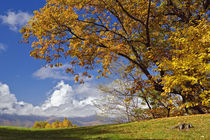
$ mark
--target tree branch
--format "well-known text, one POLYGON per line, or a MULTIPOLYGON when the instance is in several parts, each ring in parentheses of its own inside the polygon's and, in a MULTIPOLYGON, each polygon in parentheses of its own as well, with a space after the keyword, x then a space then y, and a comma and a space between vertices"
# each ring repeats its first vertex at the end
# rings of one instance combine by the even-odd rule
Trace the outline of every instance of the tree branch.
POLYGON ((120 0, 116 0, 116 1, 119 5, 123 11, 124 13, 125 11, 126 15, 130 17, 130 18, 139 22, 143 25, 145 26, 144 22, 137 18, 131 15, 123 6, 119 1, 120 0))
POLYGON ((77 38, 84 41, 85 39, 80 37, 73 32, 71 28, 66 25, 59 23, 59 21, 52 15, 49 16, 61 27, 63 27, 67 28, 68 31, 77 38))
POLYGON ((81 20, 79 19, 76 20, 86 23, 93 24, 95 25, 103 28, 107 31, 109 31, 123 38, 124 39, 128 39, 126 37, 121 34, 116 32, 112 30, 111 30, 104 25, 103 24, 99 24, 94 22, 81 20))
POLYGON ((149 22, 150 14, 151 4, 151 0, 149 0, 148 12, 147 15, 146 26, 146 30, 147 42, 146 47, 149 48, 150 46, 150 40, 149 27, 149 22))

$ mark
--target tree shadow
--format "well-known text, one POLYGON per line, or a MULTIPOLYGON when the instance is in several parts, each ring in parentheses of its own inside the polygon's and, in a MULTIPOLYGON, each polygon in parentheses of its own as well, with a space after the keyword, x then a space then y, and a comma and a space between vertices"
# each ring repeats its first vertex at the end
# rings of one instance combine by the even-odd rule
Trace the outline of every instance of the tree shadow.
POLYGON ((99 126, 92 126, 90 127, 81 127, 77 128, 61 129, 50 129, 46 130, 42 129, 38 130, 22 129, 24 130, 16 129, 0 128, 0 139, 5 139, 9 140, 16 139, 28 139, 32 140, 34 139, 53 140, 53 139, 58 140, 56 139, 63 140, 71 139, 74 140, 78 140, 87 139, 87 135, 91 139, 99 139, 104 140, 109 139, 111 138, 103 138, 103 136, 101 135, 114 134, 113 131, 114 130, 109 130, 109 127, 99 126), (90 137, 94 137, 92 138, 90 137))

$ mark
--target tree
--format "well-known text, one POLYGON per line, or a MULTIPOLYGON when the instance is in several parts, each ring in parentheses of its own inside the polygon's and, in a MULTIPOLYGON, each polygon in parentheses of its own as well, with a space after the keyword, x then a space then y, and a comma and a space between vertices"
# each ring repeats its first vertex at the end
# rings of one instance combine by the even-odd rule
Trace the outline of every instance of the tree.
POLYGON ((130 90, 126 90, 132 85, 129 82, 119 79, 114 81, 111 84, 107 85, 99 85, 99 89, 101 94, 101 98, 94 100, 94 104, 100 111, 99 115, 104 117, 107 118, 111 119, 111 121, 119 123, 128 122, 130 122, 134 120, 139 120, 139 117, 135 110, 140 108, 140 99, 136 96, 134 95, 133 97, 130 93, 130 90))
POLYGON ((174 96, 174 93, 167 96, 161 96, 161 94, 151 88, 150 84, 147 84, 144 80, 140 79, 135 79, 140 77, 133 75, 136 73, 131 72, 127 73, 125 69, 127 67, 121 63, 116 64, 112 64, 111 72, 114 73, 116 80, 110 84, 106 85, 99 85, 99 89, 102 96, 100 99, 95 100, 94 104, 101 112, 98 114, 110 119, 115 122, 128 122, 132 121, 149 119, 154 118, 167 117, 172 116, 183 115, 183 111, 179 109, 179 105, 181 100, 181 96, 174 96))
POLYGON ((63 121, 64 122, 56 120, 55 122, 51 122, 53 123, 51 124, 46 121, 38 121, 40 122, 37 121, 36 120, 32 128, 65 128, 74 127, 78 127, 75 125, 73 125, 71 121, 67 120, 66 116, 63 121))
POLYGON ((45 127, 46 128, 52 128, 52 127, 48 122, 45 127))
POLYGON ((61 66, 65 63, 64 59, 73 66, 65 71, 75 74, 75 81, 83 83, 81 76, 73 69, 79 66, 85 71, 82 75, 90 77, 87 71, 97 69, 101 64, 103 68, 98 70, 99 76, 107 77, 110 72, 111 63, 120 59, 123 59, 127 65, 127 72, 136 70, 136 74, 140 77, 145 77, 143 81, 148 83, 151 87, 163 96, 170 96, 172 94, 183 97, 181 107, 186 109, 187 113, 191 109, 200 113, 204 113, 208 111, 209 101, 209 90, 208 81, 209 61, 208 48, 210 44, 210 31, 208 19, 209 5, 208 0, 191 0, 187 1, 171 0, 99 0, 48 0, 45 6, 38 11, 34 11, 34 17, 20 30, 23 34, 24 42, 29 42, 33 37, 31 56, 35 58, 45 60, 51 67, 56 66, 61 66))
POLYGON ((41 126, 39 122, 37 121, 36 120, 32 128, 41 128, 41 126))
POLYGON ((41 121, 39 122, 41 127, 41 128, 45 128, 48 123, 47 121, 41 121))
POLYGON ((59 128, 59 121, 57 120, 51 124, 52 128, 59 128))
POLYGON ((35 122, 32 128, 45 128, 48 123, 49 122, 43 121, 38 121, 40 122, 36 121, 35 122))
POLYGON ((59 128, 64 128, 63 122, 59 121, 59 128))
POLYGON ((63 128, 68 128, 73 126, 71 121, 67 120, 66 116, 63 121, 63 128))

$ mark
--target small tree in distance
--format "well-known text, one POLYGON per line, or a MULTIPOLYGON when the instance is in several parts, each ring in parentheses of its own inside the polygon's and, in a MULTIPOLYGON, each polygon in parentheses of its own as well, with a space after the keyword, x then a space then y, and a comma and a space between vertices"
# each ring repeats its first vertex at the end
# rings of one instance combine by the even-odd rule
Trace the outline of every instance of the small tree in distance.
POLYGON ((32 128, 66 128, 77 127, 77 125, 73 125, 71 121, 67 120, 66 116, 63 121, 60 121, 56 120, 56 121, 51 123, 51 124, 45 121, 41 122, 43 121, 35 121, 35 122, 32 128))

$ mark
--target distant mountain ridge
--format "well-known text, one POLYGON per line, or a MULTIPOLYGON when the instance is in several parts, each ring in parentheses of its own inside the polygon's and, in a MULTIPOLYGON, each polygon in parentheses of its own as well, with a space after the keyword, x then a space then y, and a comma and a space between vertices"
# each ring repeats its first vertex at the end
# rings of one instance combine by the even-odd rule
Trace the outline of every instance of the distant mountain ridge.
MULTIPOLYGON (((51 117, 39 116, 29 115, 31 116, 25 115, 7 114, 1 114, 0 112, 0 125, 14 126, 21 127, 31 128, 33 125, 35 121, 48 121, 50 123, 54 122, 56 120, 62 121, 65 118, 61 117, 57 117, 53 116, 51 117)), ((107 124, 111 122, 105 122, 99 117, 95 115, 91 115, 93 116, 83 117, 71 117, 73 118, 68 117, 68 120, 72 121, 72 123, 77 125, 80 126, 98 125, 103 124, 107 124)))

